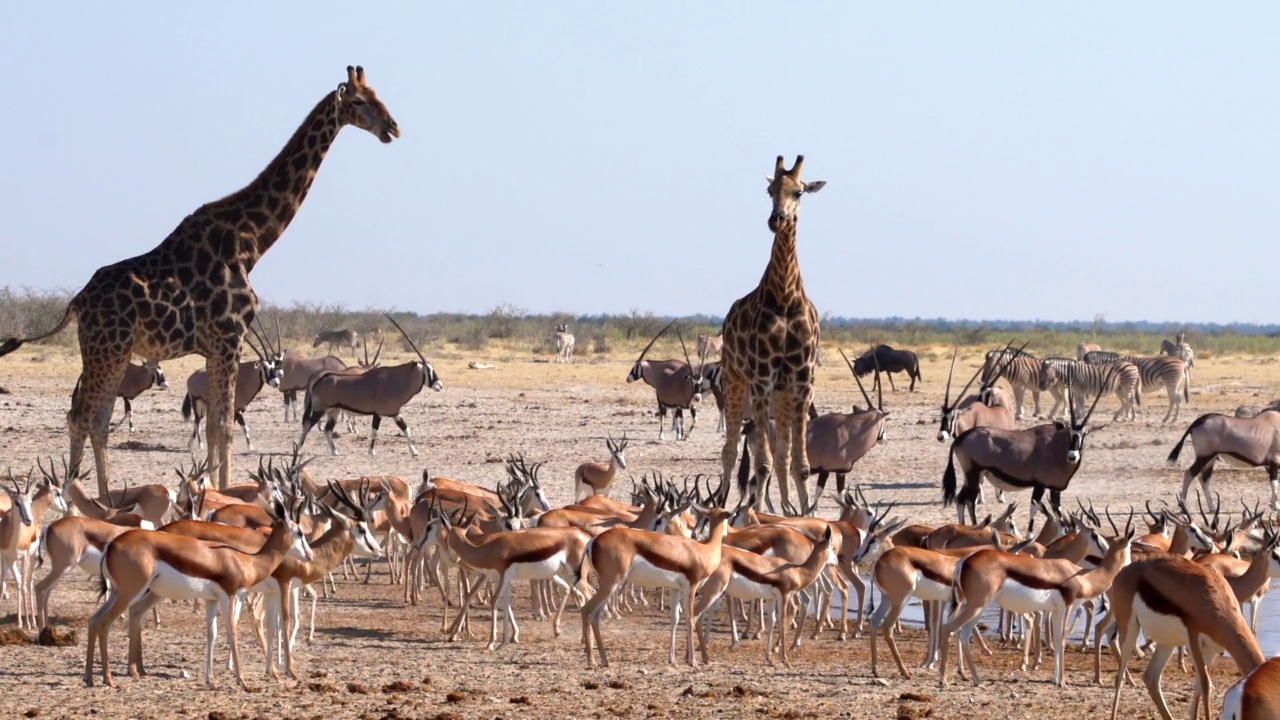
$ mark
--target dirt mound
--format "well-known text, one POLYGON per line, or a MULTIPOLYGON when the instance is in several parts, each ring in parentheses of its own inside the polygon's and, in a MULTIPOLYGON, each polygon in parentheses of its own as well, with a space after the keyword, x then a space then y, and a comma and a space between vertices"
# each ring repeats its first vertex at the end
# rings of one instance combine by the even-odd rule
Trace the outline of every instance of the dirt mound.
POLYGON ((14 626, 6 626, 0 627, 0 646, 21 645, 28 645, 33 643, 32 638, 28 633, 14 626))
POLYGON ((50 626, 47 626, 40 631, 36 640, 38 645, 52 647, 65 647, 77 645, 79 641, 77 632, 73 629, 61 629, 50 626))

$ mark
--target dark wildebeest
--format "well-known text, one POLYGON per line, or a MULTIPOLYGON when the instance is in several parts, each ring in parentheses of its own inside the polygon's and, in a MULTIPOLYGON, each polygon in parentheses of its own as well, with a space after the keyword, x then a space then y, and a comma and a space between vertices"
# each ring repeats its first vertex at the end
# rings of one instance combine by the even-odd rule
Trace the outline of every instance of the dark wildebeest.
POLYGON ((878 363, 879 370, 884 373, 889 379, 892 391, 896 392, 891 373, 906 372, 911 380, 909 391, 914 391, 916 380, 922 381, 917 355, 913 351, 895 349, 885 344, 880 344, 869 350, 857 358, 854 362, 854 372, 857 377, 867 376, 875 372, 878 363))

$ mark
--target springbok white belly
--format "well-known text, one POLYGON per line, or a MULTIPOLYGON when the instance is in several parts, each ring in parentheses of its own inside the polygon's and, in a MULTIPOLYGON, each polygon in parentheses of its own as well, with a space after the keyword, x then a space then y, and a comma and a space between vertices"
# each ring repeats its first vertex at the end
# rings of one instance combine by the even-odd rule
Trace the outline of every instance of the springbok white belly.
POLYGON ((508 576, 513 580, 548 580, 554 578, 565 564, 567 559, 565 551, 561 551, 544 560, 535 562, 512 564, 508 569, 508 576))
POLYGON ((1017 613, 1028 613, 1054 609, 1061 605, 1060 595, 1054 590, 1044 590, 1028 587, 1014 580, 1006 580, 997 594, 995 600, 1000 607, 1007 611, 1017 613))
POLYGON ((952 585, 940 583, 921 576, 918 581, 915 589, 912 594, 924 601, 950 601, 952 596, 952 585))
POLYGON ((152 592, 167 599, 178 600, 218 600, 225 596, 220 586, 208 579, 186 575, 161 560, 156 564, 155 573, 150 587, 152 592))
POLYGON ((101 549, 89 544, 81 555, 77 563, 80 569, 91 576, 95 576, 99 575, 101 566, 102 554, 101 549))
POLYGON ((727 592, 730 596, 742 600, 779 600, 779 594, 773 586, 756 582, 734 572, 731 579, 727 592))
POLYGON ((651 563, 641 556, 637 556, 633 561, 632 567, 628 577, 629 581, 638 585, 650 587, 669 587, 683 589, 687 588, 688 581, 684 574, 663 569, 651 563))
POLYGON ((1185 626, 1178 617, 1157 612, 1144 602, 1140 596, 1135 595, 1133 609, 1142 630, 1148 638, 1159 644, 1186 645, 1190 640, 1185 626))

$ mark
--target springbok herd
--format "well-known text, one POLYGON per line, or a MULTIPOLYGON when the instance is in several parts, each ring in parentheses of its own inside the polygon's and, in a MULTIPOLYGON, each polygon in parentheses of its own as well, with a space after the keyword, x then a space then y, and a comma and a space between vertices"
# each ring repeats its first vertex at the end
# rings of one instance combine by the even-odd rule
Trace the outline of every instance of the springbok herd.
MULTIPOLYGON (((695 363, 674 321, 644 347, 625 379, 654 389, 661 442, 669 409, 676 442, 690 440, 704 393, 713 396, 724 435, 719 472, 697 475, 678 465, 633 475, 627 501, 610 497, 636 435, 607 434, 601 459, 585 462, 572 474, 573 504, 551 506, 538 459, 512 454, 497 485, 423 473, 420 483, 387 474, 318 480, 305 454, 308 432, 322 420, 330 454, 337 454, 336 424, 370 416, 369 455, 374 454, 381 417, 393 418, 414 458, 419 454, 402 410, 425 388, 444 388, 432 364, 390 315, 415 357, 400 365, 380 365, 381 331, 322 331, 312 346, 365 351, 357 365, 287 353, 277 324, 273 334, 261 320, 248 273, 294 217, 337 133, 350 124, 390 144, 402 131, 358 67, 348 67, 347 79, 322 99, 268 169, 245 189, 195 210, 153 251, 100 269, 71 302, 56 329, 0 343, 0 356, 60 331, 77 318, 82 364, 67 416, 71 455, 6 477, 0 520, 0 584, 16 599, 18 627, 44 629, 59 580, 77 567, 100 583, 101 603, 86 623, 84 683, 114 685, 109 649, 114 622, 127 613, 128 672, 143 676, 143 628, 163 600, 204 602, 206 626, 205 682, 212 687, 218 621, 224 624, 232 673, 245 686, 237 638, 240 611, 248 608, 272 677, 298 677, 294 661, 303 591, 315 601, 354 560, 385 561, 410 605, 438 592, 442 632, 455 641, 470 631, 472 605, 488 606, 490 651, 520 641, 514 593, 528 581, 534 619, 550 618, 557 636, 569 607, 579 614, 586 664, 609 666, 604 624, 653 604, 669 611, 668 661, 675 666, 682 634, 685 665, 708 663, 712 620, 728 620, 734 648, 745 634, 764 633, 764 662, 791 667, 802 638, 836 626, 842 639, 869 629, 872 675, 880 676, 879 644, 886 644, 900 677, 911 675, 894 641, 901 611, 913 597, 924 603, 929 639, 924 663, 946 688, 953 644, 957 674, 979 684, 978 623, 989 606, 999 608, 1001 635, 1022 644, 1025 671, 1038 668, 1046 644, 1054 657, 1053 683, 1065 686, 1064 653, 1069 627, 1082 616, 1084 638, 1115 656, 1113 720, 1130 663, 1141 641, 1149 658, 1143 680, 1162 717, 1171 717, 1159 681, 1172 652, 1190 657, 1195 675, 1190 714, 1212 716, 1209 664, 1225 651, 1244 677, 1225 694, 1223 717, 1280 718, 1280 659, 1265 660, 1255 635, 1260 603, 1280 563, 1273 513, 1280 510, 1280 410, 1272 406, 1203 415, 1192 422, 1167 455, 1174 464, 1189 439, 1194 457, 1176 497, 1143 501, 1118 520, 1077 493, 1074 508, 1061 498, 1086 460, 1091 421, 1104 398, 1115 396, 1114 424, 1138 420, 1144 394, 1163 393, 1168 402, 1161 422, 1177 422, 1190 393, 1194 355, 1182 335, 1152 356, 1130 356, 1082 343, 1075 358, 1038 358, 1023 347, 993 348, 954 397, 955 349, 939 415, 938 447, 918 438, 915 452, 937 456, 942 504, 956 507, 956 524, 918 525, 865 495, 894 476, 846 483, 856 464, 888 438, 883 381, 905 371, 912 391, 923 380, 915 353, 880 345, 853 359, 840 352, 867 406, 821 415, 813 402, 819 355, 819 316, 802 283, 796 251, 800 200, 827 183, 801 180, 803 155, 788 169, 780 155, 768 180, 774 249, 759 285, 730 306, 720 335, 697 337, 695 363), (206 422, 207 459, 177 469, 177 490, 157 481, 111 487, 107 440, 115 399, 123 396, 132 433, 131 403, 150 385, 165 385, 160 363, 193 353, 207 361, 188 381, 181 414, 192 421, 191 450, 206 422), (244 411, 267 385, 285 393, 285 414, 302 424, 291 454, 263 457, 244 483, 232 469, 232 428, 239 423, 253 451, 244 411), (1271 503, 1232 514, 1210 485, 1219 457, 1268 471, 1271 503), (985 481, 1000 495, 1030 491, 1027 533, 1013 520, 1019 501, 978 523, 985 481), (659 336, 675 331, 684 357, 659 361, 648 356, 659 336), (828 478, 835 474, 834 519, 818 517, 828 478), (91 442, 94 470, 82 469, 85 440, 91 442), (258 359, 240 361, 246 344, 258 359), (1055 401, 1042 413, 1041 392, 1055 401), (67 516, 43 525, 49 511, 67 516), (81 485, 94 475, 96 495, 81 485)), ((557 363, 573 362, 574 338, 562 323, 553 336, 557 363)))

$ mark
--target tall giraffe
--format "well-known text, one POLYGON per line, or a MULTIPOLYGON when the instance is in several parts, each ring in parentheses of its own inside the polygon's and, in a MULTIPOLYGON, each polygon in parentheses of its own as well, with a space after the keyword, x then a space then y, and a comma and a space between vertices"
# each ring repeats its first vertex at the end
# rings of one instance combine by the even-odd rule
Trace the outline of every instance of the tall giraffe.
POLYGON ((157 362, 196 353, 206 358, 210 389, 207 439, 209 467, 218 466, 220 488, 229 484, 234 380, 244 337, 257 312, 258 300, 248 276, 263 254, 278 240, 300 208, 325 157, 340 130, 348 124, 364 129, 388 144, 401 133, 397 123, 366 81, 363 67, 347 67, 347 80, 316 104, 280 152, 248 186, 222 199, 204 205, 188 216, 159 245, 147 253, 98 269, 84 288, 71 300, 61 321, 53 330, 30 338, 11 338, 0 344, 0 357, 28 342, 43 339, 62 331, 75 316, 83 366, 67 417, 70 436, 70 466, 76 469, 82 458, 86 434, 92 443, 100 494, 107 493, 109 473, 106 443, 116 390, 133 353, 157 362))
POLYGON ((777 156, 774 175, 768 178, 772 209, 768 224, 774 235, 771 257, 759 285, 732 305, 724 321, 721 363, 726 406, 726 437, 722 455, 724 477, 730 477, 738 459, 738 446, 743 420, 749 411, 757 426, 767 428, 771 416, 776 424, 776 454, 770 451, 768 433, 755 432, 756 504, 762 502, 771 469, 777 477, 784 508, 791 505, 787 487, 788 464, 802 509, 808 507, 807 478, 809 473, 806 445, 808 410, 812 399, 820 332, 818 311, 806 295, 797 258, 796 227, 802 194, 820 191, 826 181, 804 182, 800 179, 804 158, 801 154, 790 171, 785 169, 783 156, 777 156))

